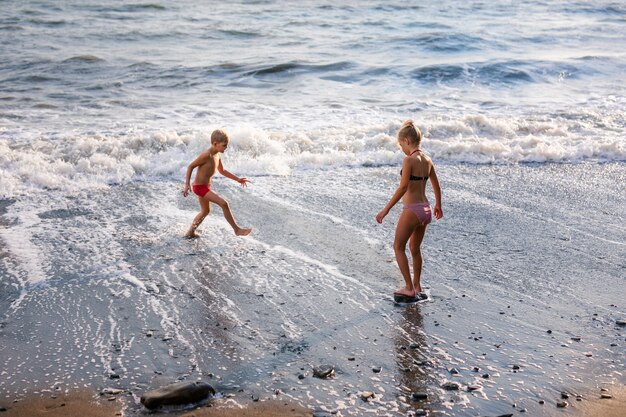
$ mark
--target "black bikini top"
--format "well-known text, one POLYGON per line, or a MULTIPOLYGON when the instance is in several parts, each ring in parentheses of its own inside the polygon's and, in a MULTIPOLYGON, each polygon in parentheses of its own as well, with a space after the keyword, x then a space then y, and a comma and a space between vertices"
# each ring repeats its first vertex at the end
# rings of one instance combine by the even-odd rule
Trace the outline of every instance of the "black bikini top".
MULTIPOLYGON (((410 176, 409 180, 412 181, 427 181, 429 177, 427 176, 423 176, 425 177, 411 175, 410 176)), ((415 150, 409 156, 409 157, 415 154, 416 153, 421 152, 420 148, 415 150)), ((402 175, 402 169, 400 172, 400 175, 402 175)))
MULTIPOLYGON (((429 177, 427 176, 423 176, 425 177, 411 175, 410 176, 409 180, 412 181, 424 181, 428 180, 429 177)), ((400 175, 402 175, 402 169, 400 172, 400 175)))

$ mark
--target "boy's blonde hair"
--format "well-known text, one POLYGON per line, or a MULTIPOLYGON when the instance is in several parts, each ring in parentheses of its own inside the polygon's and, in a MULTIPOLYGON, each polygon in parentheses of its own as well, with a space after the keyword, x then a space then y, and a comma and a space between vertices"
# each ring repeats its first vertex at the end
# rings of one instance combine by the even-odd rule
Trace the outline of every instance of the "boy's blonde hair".
POLYGON ((212 132, 211 137, 211 143, 220 143, 229 142, 229 137, 227 133, 220 129, 217 129, 212 132))
POLYGON ((414 125, 412 120, 406 120, 403 124, 398 132, 398 141, 407 138, 412 145, 419 146, 422 139, 422 135, 420 130, 414 125))

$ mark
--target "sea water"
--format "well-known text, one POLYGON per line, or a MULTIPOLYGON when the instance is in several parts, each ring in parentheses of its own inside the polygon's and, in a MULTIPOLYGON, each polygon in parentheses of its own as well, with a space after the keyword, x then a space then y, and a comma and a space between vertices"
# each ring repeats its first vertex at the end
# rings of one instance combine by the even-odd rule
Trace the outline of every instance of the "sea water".
POLYGON ((418 407, 449 415, 504 413, 516 402, 537 413, 537 399, 552 401, 561 389, 587 393, 604 384, 624 384, 624 332, 615 322, 624 316, 626 133, 626 8, 619 2, 438 2, 430 4, 367 1, 353 2, 94 2, 0 1, 0 217, 1 396, 11 399, 31 391, 117 385, 138 395, 147 388, 181 379, 204 379, 221 389, 271 396, 278 391, 297 402, 350 415, 398 413, 418 407), (402 158, 394 134, 405 119, 413 119, 425 135, 422 148, 435 160, 444 192, 444 220, 431 226, 424 243, 424 279, 433 302, 398 309, 389 295, 401 282, 391 251, 397 207, 380 227, 374 219, 394 191, 402 158), (255 228, 249 239, 235 238, 216 206, 201 228, 202 238, 190 242, 180 239, 197 211, 196 197, 181 197, 186 165, 210 144, 210 133, 224 128, 232 139, 223 159, 226 169, 253 181, 247 189, 218 176, 213 188, 229 200, 239 223, 255 228), (325 363, 336 366, 336 377, 328 381, 313 379, 310 368, 325 363), (449 394, 440 387, 448 380, 481 387, 478 391, 449 394), (409 401, 415 391, 430 392, 427 404, 409 401), (359 391, 376 391, 376 401, 362 402, 359 391))

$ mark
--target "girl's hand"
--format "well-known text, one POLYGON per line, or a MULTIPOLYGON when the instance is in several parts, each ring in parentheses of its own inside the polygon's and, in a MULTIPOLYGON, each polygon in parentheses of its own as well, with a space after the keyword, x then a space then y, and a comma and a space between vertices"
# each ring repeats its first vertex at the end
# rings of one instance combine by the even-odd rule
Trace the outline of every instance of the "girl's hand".
POLYGON ((183 191, 183 196, 186 197, 188 196, 189 192, 189 185, 187 184, 185 184, 183 191))
POLYGON ((434 212, 434 214, 437 220, 441 219, 443 217, 443 213, 442 209, 440 205, 435 205, 434 212))
POLYGON ((383 209, 376 217, 377 222, 380 224, 381 224, 384 218, 388 213, 389 211, 385 209, 383 209))
POLYGON ((252 182, 247 179, 247 178, 243 177, 245 178, 239 178, 238 182, 240 183, 242 187, 247 187, 247 183, 252 182))

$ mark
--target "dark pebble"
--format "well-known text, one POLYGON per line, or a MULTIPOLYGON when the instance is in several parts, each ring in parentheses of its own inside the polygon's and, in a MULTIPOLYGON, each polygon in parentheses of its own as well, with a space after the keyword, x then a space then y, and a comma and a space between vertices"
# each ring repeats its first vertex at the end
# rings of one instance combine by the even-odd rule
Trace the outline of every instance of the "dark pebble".
POLYGON ((426 393, 420 392, 419 392, 412 393, 412 397, 411 395, 412 400, 418 401, 421 400, 427 400, 428 396, 428 394, 426 393))
POLYGON ((118 375, 119 374, 113 373, 109 375, 109 378, 112 379, 118 379, 121 377, 118 375))
POLYGON ((571 396, 569 394, 565 392, 561 392, 561 398, 563 399, 567 399, 571 396))
POLYGON ((488 379, 490 376, 489 374, 484 374, 483 373, 482 378, 488 379))

